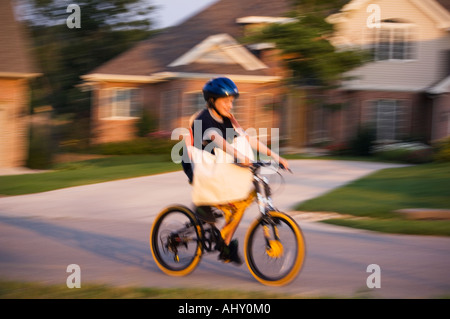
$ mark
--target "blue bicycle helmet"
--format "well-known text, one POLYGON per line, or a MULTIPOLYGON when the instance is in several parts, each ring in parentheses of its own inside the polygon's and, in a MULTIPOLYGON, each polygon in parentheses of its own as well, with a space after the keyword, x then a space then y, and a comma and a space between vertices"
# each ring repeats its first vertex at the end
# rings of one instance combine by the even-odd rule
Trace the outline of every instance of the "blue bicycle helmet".
POLYGON ((233 96, 236 98, 240 95, 237 87, 235 83, 228 78, 224 77, 218 77, 220 78, 215 78, 207 82, 203 88, 203 95, 205 100, 209 103, 212 98, 214 100, 222 97, 233 96))

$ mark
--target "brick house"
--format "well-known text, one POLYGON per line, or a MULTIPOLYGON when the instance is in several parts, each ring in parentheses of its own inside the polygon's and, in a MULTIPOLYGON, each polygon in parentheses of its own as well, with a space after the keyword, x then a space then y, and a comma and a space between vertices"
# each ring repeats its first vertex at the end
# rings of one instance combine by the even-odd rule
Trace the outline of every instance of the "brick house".
POLYGON ((251 29, 267 23, 283 21, 283 16, 289 9, 289 0, 266 1, 256 0, 241 1, 237 0, 220 0, 181 24, 165 30, 151 39, 141 42, 129 50, 82 77, 92 90, 92 143, 99 143, 132 139, 135 132, 135 123, 144 110, 149 111, 158 121, 158 130, 170 132, 177 127, 188 127, 188 118, 198 110, 205 107, 201 90, 206 81, 216 76, 228 76, 237 83, 241 93, 234 107, 234 113, 244 128, 278 128, 280 120, 280 107, 284 98, 281 82, 286 72, 279 67, 276 55, 271 46, 262 44, 249 47, 239 44, 238 39, 251 29))
POLYGON ((27 158, 28 138, 29 90, 28 83, 30 79, 39 75, 32 61, 28 48, 26 35, 23 28, 15 19, 12 1, 0 1, 0 111, 0 168, 17 167, 23 166, 27 158))
POLYGON ((374 60, 348 73, 356 79, 345 82, 341 88, 328 93, 315 88, 294 88, 287 86, 284 81, 289 73, 282 67, 275 47, 262 43, 245 46, 238 43, 238 39, 262 25, 286 21, 284 17, 290 8, 290 0, 267 1, 261 0, 221 0, 179 25, 166 30, 157 36, 139 44, 84 76, 84 81, 92 87, 92 142, 97 143, 126 140, 134 136, 136 122, 143 110, 149 110, 158 120, 158 130, 170 131, 177 127, 186 127, 189 116, 205 105, 200 90, 207 80, 216 76, 229 76, 237 83, 242 93, 235 106, 235 114, 244 128, 279 128, 285 146, 296 148, 326 142, 338 144, 348 142, 356 136, 359 127, 370 124, 375 127, 378 142, 389 142, 410 138, 421 138, 429 142, 450 135, 449 75, 450 71, 450 27, 449 0, 351 0, 337 13, 327 18, 337 29, 332 41, 336 47, 352 46, 372 50, 374 60), (380 28, 369 28, 370 6, 376 6, 380 28))
POLYGON ((336 31, 333 41, 336 47, 354 46, 370 50, 373 55, 373 61, 348 73, 355 78, 344 83, 341 89, 328 96, 327 100, 328 104, 341 103, 341 110, 330 110, 325 107, 316 109, 317 116, 313 117, 308 131, 310 140, 317 138, 327 139, 335 143, 347 141, 354 135, 358 127, 365 124, 374 126, 378 142, 390 142, 410 138, 419 138, 431 142, 450 135, 450 0, 400 0, 396 1, 378 0, 352 0, 337 13, 328 17, 328 21, 335 25, 336 31))

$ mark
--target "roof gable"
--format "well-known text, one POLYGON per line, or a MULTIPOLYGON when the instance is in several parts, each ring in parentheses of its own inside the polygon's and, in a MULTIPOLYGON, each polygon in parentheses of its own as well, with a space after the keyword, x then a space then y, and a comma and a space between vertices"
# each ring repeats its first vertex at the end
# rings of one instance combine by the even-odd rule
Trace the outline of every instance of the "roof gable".
POLYGON ((247 57, 251 53, 244 48, 246 52, 242 53, 241 58, 244 62, 236 56, 237 49, 224 50, 224 44, 213 46, 203 42, 210 37, 220 34, 227 34, 234 40, 243 35, 244 25, 237 23, 237 19, 251 15, 280 17, 289 11, 291 0, 279 0, 275 1, 259 0, 221 0, 212 4, 204 10, 193 16, 179 25, 163 30, 160 34, 137 44, 129 50, 93 70, 88 74, 109 74, 139 76, 147 76, 161 72, 188 72, 192 70, 199 72, 207 72, 211 65, 216 72, 228 72, 230 68, 241 74, 263 75, 266 69, 260 68, 259 61, 247 57), (196 56, 194 48, 201 43, 210 48, 200 56, 196 56), (181 64, 178 60, 183 56, 182 63, 187 58, 190 64, 181 64), (214 60, 219 61, 221 57, 223 63, 205 64, 214 60), (252 66, 243 67, 242 63, 250 61, 252 66))
POLYGON ((239 64, 246 70, 250 71, 263 69, 268 67, 264 63, 259 60, 244 47, 239 44, 234 38, 227 34, 219 34, 210 36, 171 63, 167 66, 174 67, 184 65, 188 65, 194 62, 199 63, 230 64, 239 64))

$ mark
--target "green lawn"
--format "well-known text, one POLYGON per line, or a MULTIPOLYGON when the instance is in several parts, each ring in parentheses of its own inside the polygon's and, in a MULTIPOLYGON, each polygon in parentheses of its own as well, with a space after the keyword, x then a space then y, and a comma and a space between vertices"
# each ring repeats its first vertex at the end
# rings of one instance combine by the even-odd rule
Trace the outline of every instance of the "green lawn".
POLYGON ((387 232, 415 234, 440 235, 450 236, 450 220, 440 221, 431 220, 423 221, 407 220, 392 211, 404 208, 437 208, 450 209, 450 164, 446 163, 439 164, 433 163, 407 167, 386 169, 374 173, 324 195, 305 202, 295 208, 300 211, 327 211, 367 218, 354 218, 329 220, 325 222, 341 225, 387 232))
POLYGON ((147 155, 131 155, 127 156, 118 156, 61 164, 55 167, 54 171, 44 173, 19 175, 0 176, 0 195, 16 195, 43 192, 62 188, 96 183, 127 178, 157 174, 181 169, 181 165, 168 161, 165 156, 147 155))
POLYGON ((281 298, 285 299, 294 298, 294 295, 272 292, 236 290, 213 290, 198 288, 183 288, 131 287, 114 287, 105 285, 89 284, 83 285, 78 289, 70 289, 65 285, 50 285, 38 283, 14 282, 12 281, 0 280, 0 299, 184 299, 267 299, 277 299, 281 298))

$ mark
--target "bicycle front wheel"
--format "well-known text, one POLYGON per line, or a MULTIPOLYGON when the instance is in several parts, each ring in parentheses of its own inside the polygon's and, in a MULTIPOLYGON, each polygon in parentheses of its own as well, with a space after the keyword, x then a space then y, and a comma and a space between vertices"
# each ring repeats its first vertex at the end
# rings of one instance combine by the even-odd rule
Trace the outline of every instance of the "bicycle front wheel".
POLYGON ((157 265, 164 273, 174 276, 184 276, 192 272, 201 260, 202 253, 201 234, 201 230, 192 211, 183 206, 172 206, 163 210, 156 218, 153 224, 150 235, 150 247, 155 261, 157 265))
POLYGON ((272 221, 271 223, 267 222, 262 218, 255 221, 250 227, 247 233, 244 246, 246 263, 253 276, 260 282, 266 285, 273 286, 281 286, 289 283, 296 278, 302 267, 305 257, 305 245, 303 236, 300 228, 292 218, 281 212, 271 211, 270 214, 272 221))

